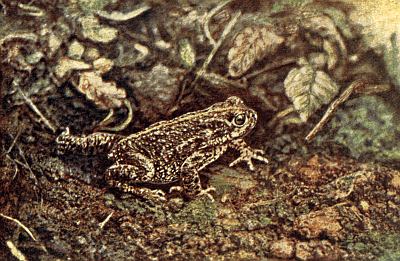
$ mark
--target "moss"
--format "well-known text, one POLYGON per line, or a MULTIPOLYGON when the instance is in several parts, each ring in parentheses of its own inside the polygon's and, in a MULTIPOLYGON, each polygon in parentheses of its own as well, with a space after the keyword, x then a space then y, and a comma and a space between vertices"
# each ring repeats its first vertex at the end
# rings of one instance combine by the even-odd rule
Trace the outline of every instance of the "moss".
POLYGON ((203 198, 198 198, 188 203, 188 205, 180 212, 175 216, 175 222, 179 223, 184 222, 195 223, 205 227, 213 224, 216 218, 216 207, 215 203, 207 199, 202 197, 203 198))
POLYGON ((396 112, 389 106, 385 102, 382 98, 374 96, 366 96, 352 100, 348 102, 346 108, 340 109, 331 123, 333 138, 334 141, 347 147, 353 156, 357 158, 366 156, 371 157, 372 154, 375 159, 382 161, 400 161, 400 144, 398 138, 400 134, 400 125, 398 119, 396 119, 396 112))
POLYGON ((380 231, 373 231, 360 236, 356 241, 349 244, 348 247, 349 249, 362 255, 369 253, 374 255, 377 261, 378 260, 384 261, 389 260, 399 260, 400 256, 400 234, 396 233, 384 233, 380 231))

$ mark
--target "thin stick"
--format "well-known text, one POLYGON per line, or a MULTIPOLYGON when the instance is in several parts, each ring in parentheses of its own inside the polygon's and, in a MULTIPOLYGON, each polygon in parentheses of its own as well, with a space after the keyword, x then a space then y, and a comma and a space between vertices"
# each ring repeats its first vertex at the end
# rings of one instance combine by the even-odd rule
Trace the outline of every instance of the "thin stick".
POLYGON ((0 216, 4 218, 12 221, 16 223, 26 231, 31 238, 35 241, 37 241, 37 240, 30 230, 22 223, 18 220, 14 218, 8 216, 1 213, 0 212, 0 216))
POLYGON ((197 72, 196 76, 192 84, 193 85, 197 82, 199 78, 202 78, 204 73, 205 73, 207 68, 210 63, 225 39, 226 37, 232 30, 241 14, 240 10, 239 12, 236 12, 234 16, 225 28, 221 35, 219 40, 218 41, 214 46, 214 47, 203 64, 201 69, 197 72))
POLYGON ((105 219, 105 220, 100 223, 99 224, 100 229, 104 229, 103 228, 108 221, 109 221, 112 216, 114 212, 111 212, 105 219))
POLYGON ((295 111, 295 109, 293 105, 290 106, 284 110, 277 113, 267 124, 268 127, 271 127, 277 120, 287 116, 288 115, 295 111))
POLYGON ((338 108, 341 104, 348 100, 348 99, 351 95, 356 89, 360 89, 363 87, 362 86, 366 84, 365 80, 357 80, 352 83, 349 86, 338 98, 331 103, 325 113, 321 119, 309 133, 305 138, 306 142, 310 142, 316 135, 327 123, 333 114, 338 108))
MULTIPOLYGON (((6 152, 6 154, 9 154, 13 148, 15 146, 16 142, 21 134, 22 130, 20 129, 19 129, 17 134, 13 140, 13 141, 9 148, 6 152)), ((11 135, 10 135, 11 137, 13 136, 11 135)))
POLYGON ((214 73, 209 73, 205 72, 200 76, 204 79, 214 84, 223 83, 227 85, 242 89, 246 89, 247 87, 247 85, 239 82, 237 81, 230 80, 218 74, 214 73))
POLYGON ((10 250, 12 255, 19 261, 26 261, 28 260, 22 252, 15 246, 13 242, 8 240, 6 243, 7 246, 10 250))
POLYGON ((298 57, 289 57, 281 60, 277 60, 273 62, 268 64, 263 68, 245 76, 248 79, 253 78, 262 73, 280 68, 281 67, 295 63, 298 61, 298 57))
POLYGON ((216 41, 213 38, 210 32, 209 28, 209 24, 212 17, 220 10, 225 6, 231 2, 233 1, 231 0, 226 0, 220 3, 209 12, 205 18, 204 27, 204 32, 206 37, 214 47, 216 45, 216 41))
POLYGON ((53 133, 56 133, 56 129, 44 116, 36 106, 25 94, 19 87, 16 87, 18 91, 28 105, 40 118, 47 127, 53 131, 53 133))
MULTIPOLYGON (((99 130, 110 131, 114 132, 118 132, 124 130, 131 122, 133 118, 133 109, 131 104, 129 100, 127 99, 124 100, 124 105, 126 106, 128 110, 128 114, 126 119, 122 123, 118 125, 113 127, 109 127, 103 126, 105 124, 102 124, 104 120, 98 125, 100 126, 99 130)), ((109 123, 111 122, 107 122, 107 124, 109 123)), ((106 119, 108 117, 107 115, 106 119)))

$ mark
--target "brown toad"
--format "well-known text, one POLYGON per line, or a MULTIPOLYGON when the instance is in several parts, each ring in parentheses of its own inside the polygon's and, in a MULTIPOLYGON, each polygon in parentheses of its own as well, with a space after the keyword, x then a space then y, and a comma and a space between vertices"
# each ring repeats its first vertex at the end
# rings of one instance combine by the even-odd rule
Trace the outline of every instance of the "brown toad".
POLYGON ((106 170, 105 177, 109 185, 147 198, 155 198, 164 200, 165 193, 160 190, 149 189, 146 184, 160 184, 177 182, 179 186, 172 187, 170 191, 176 190, 184 193, 190 197, 204 194, 212 198, 209 192, 216 189, 211 187, 202 189, 198 172, 216 160, 229 148, 234 148, 240 152, 240 156, 229 165, 232 166, 242 161, 246 162, 251 170, 254 170, 252 158, 268 163, 267 159, 262 156, 263 151, 253 149, 246 144, 242 138, 248 134, 254 127, 257 121, 257 115, 255 111, 245 106, 242 100, 237 97, 230 97, 224 102, 217 103, 203 110, 188 113, 171 120, 163 121, 153 124, 143 131, 124 137, 118 135, 103 133, 96 133, 83 137, 71 136, 68 130, 60 135, 56 140, 58 151, 64 153, 68 151, 87 153, 100 151, 108 154, 109 159, 115 163, 106 170))

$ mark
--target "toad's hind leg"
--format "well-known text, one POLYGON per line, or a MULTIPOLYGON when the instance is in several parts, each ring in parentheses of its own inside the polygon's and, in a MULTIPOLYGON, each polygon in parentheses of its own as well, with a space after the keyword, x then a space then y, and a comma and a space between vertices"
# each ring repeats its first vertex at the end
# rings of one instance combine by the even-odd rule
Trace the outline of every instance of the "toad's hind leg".
POLYGON ((108 153, 115 144, 115 143, 124 138, 123 136, 107 133, 95 133, 85 136, 75 136, 70 134, 69 127, 64 132, 57 137, 56 142, 56 150, 58 154, 73 153, 87 155, 97 154, 104 153, 108 153))
POLYGON ((221 147, 212 148, 201 150, 193 154, 193 155, 186 159, 181 168, 180 173, 181 183, 181 187, 172 187, 171 190, 177 190, 182 191, 190 197, 205 195, 209 197, 212 201, 214 200, 212 196, 209 192, 216 190, 212 187, 205 189, 202 188, 198 172, 208 165, 216 160, 227 150, 227 146, 219 146, 221 147))
POLYGON ((147 182, 152 181, 153 173, 148 171, 149 169, 139 165, 117 164, 107 169, 105 176, 107 183, 111 186, 119 189, 125 192, 131 193, 142 197, 147 199, 159 201, 165 201, 165 193, 161 190, 155 190, 139 186, 139 184, 147 182))

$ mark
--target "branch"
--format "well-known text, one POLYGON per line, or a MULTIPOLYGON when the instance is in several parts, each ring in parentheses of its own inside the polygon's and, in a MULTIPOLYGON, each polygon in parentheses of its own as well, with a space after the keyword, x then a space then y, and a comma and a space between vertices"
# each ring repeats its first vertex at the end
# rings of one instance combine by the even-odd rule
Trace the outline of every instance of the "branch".
POLYGON ((56 127, 53 126, 49 121, 41 112, 37 107, 25 94, 20 88, 21 87, 15 87, 28 105, 39 117, 48 128, 52 130, 53 133, 56 133, 56 127))
POLYGON ((0 212, 0 216, 4 218, 12 221, 16 223, 26 231, 31 238, 35 241, 37 241, 37 240, 30 230, 22 223, 18 220, 14 218, 8 216, 1 213, 0 212))
POLYGON ((225 28, 220 37, 218 41, 214 46, 214 47, 203 64, 201 68, 196 74, 196 76, 192 84, 193 85, 197 82, 199 78, 202 78, 204 73, 205 73, 207 68, 210 63, 225 39, 226 37, 232 30, 241 14, 240 10, 239 12, 236 12, 234 16, 225 28))
POLYGON ((360 79, 351 83, 347 89, 335 100, 330 104, 327 110, 321 119, 309 133, 305 138, 306 142, 310 142, 316 135, 327 123, 330 119, 333 114, 338 108, 341 104, 348 100, 350 96, 354 93, 355 94, 372 94, 387 91, 391 89, 391 86, 388 84, 382 84, 378 85, 376 84, 372 84, 368 82, 364 79, 360 79))
POLYGON ((231 0, 226 0, 222 2, 221 2, 208 13, 205 19, 204 26, 204 32, 206 37, 214 47, 216 45, 216 41, 213 38, 210 32, 209 28, 209 24, 212 17, 220 10, 225 6, 231 2, 233 1, 231 0))

